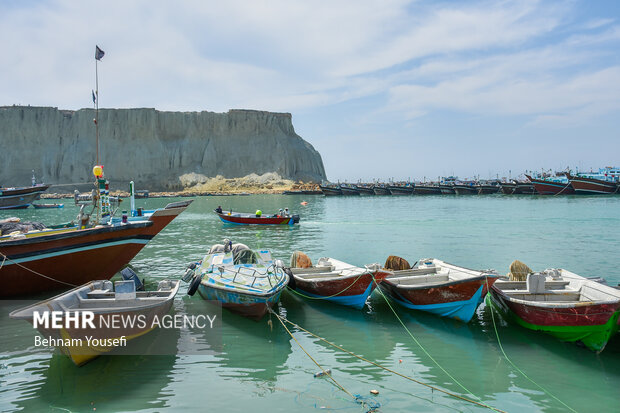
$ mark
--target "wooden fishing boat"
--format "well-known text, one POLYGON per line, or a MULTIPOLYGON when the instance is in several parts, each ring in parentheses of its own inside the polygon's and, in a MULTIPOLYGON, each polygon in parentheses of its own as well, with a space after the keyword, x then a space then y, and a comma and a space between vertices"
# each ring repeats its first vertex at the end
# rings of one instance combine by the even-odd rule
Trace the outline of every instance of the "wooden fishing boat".
POLYGON ((515 193, 516 192, 517 184, 514 182, 501 182, 500 185, 500 189, 503 194, 507 195, 511 195, 515 193))
POLYGON ((92 280, 109 279, 137 255, 146 244, 162 230, 193 201, 189 200, 170 204, 153 212, 149 216, 123 223, 117 220, 101 222, 83 215, 78 221, 80 225, 72 224, 50 227, 43 230, 17 234, 0 236, 0 277, 3 287, 0 291, 0 297, 7 297, 31 294, 77 286, 92 280))
POLYGON ((338 196, 343 195, 342 191, 340 187, 341 186, 327 185, 319 185, 320 189, 325 196, 338 196))
POLYGON ((414 194, 417 195, 438 195, 442 193, 440 186, 436 185, 428 184, 415 184, 414 189, 414 194))
POLYGON ((41 194, 47 190, 50 185, 37 184, 29 187, 20 187, 0 188, 0 209, 21 209, 26 208, 35 200, 39 199, 41 194))
POLYGON ((446 195, 451 195, 456 193, 453 184, 440 184, 439 187, 441 194, 446 195))
POLYGON ((390 298, 406 308, 425 311, 444 317, 453 318, 465 322, 469 322, 486 295, 489 288, 500 276, 493 272, 472 270, 450 264, 437 259, 422 259, 412 269, 395 271, 393 275, 388 276, 379 284, 379 288, 390 298))
POLYGON ((34 324, 34 316, 40 317, 47 314, 51 318, 52 311, 61 313, 61 319, 57 321, 63 328, 54 328, 51 321, 46 327, 44 323, 37 323, 37 329, 43 337, 55 343, 57 348, 71 359, 78 367, 103 354, 108 353, 118 346, 125 346, 129 340, 143 335, 153 330, 158 324, 153 322, 169 312, 180 284, 180 280, 168 280, 160 281, 156 291, 136 291, 134 281, 118 281, 114 283, 104 280, 98 280, 87 283, 64 293, 13 312, 9 316, 14 319, 22 319, 34 324), (93 313, 92 327, 81 323, 67 322, 69 317, 79 320, 86 313, 93 313), (113 319, 124 320, 134 319, 133 323, 112 323, 113 319))
POLYGON ((381 184, 382 185, 376 185, 373 187, 373 191, 375 195, 391 195, 390 191, 389 190, 385 185, 381 184))
POLYGON ((517 181, 516 183, 517 185, 514 194, 533 195, 537 194, 536 190, 532 182, 526 181, 517 181))
POLYGON ((56 209, 63 208, 64 208, 64 204, 53 203, 43 204, 38 203, 36 204, 33 203, 32 206, 36 209, 51 209, 58 208, 56 209))
POLYGON ((619 193, 618 187, 620 176, 620 168, 603 168, 597 173, 581 173, 574 175, 567 173, 567 177, 576 194, 594 195, 603 194, 612 194, 619 193))
POLYGON ((474 195, 478 194, 478 189, 473 183, 466 184, 464 183, 454 184, 453 187, 455 194, 460 195, 474 195))
POLYGON ((380 264, 373 264, 362 268, 331 258, 320 258, 316 265, 306 268, 291 267, 289 274, 290 280, 288 285, 290 289, 307 298, 321 299, 356 308, 361 309, 372 292, 381 281, 392 272, 381 268, 380 264))
POLYGON ((343 196, 358 196, 361 194, 360 193, 356 187, 357 186, 349 185, 340 185, 340 189, 343 196))
POLYGON ((232 211, 219 213, 216 210, 215 212, 224 223, 232 224, 245 225, 293 225, 299 223, 300 219, 299 215, 278 215, 280 214, 255 216, 257 214, 245 213, 237 213, 232 211))
POLYGON ((391 184, 393 185, 388 185, 387 187, 391 195, 412 195, 414 190, 414 187, 408 184, 391 184))
POLYGON ((494 194, 498 193, 500 190, 500 185, 498 184, 484 183, 478 183, 476 186, 479 195, 483 195, 494 194))
POLYGON ((618 331, 620 308, 620 290, 595 282, 563 269, 550 269, 542 272, 529 274, 526 281, 498 280, 491 288, 487 301, 497 309, 507 318, 528 329, 546 332, 563 341, 580 343, 597 353, 603 350, 610 337, 618 331))
POLYGON ((192 280, 187 294, 192 295, 197 291, 204 300, 212 300, 219 301, 223 307, 249 318, 260 320, 279 300, 282 292, 288 283, 289 277, 284 271, 284 265, 282 261, 274 261, 268 250, 253 251, 243 244, 236 244, 230 245, 225 241, 225 245, 216 245, 212 247, 207 255, 199 263, 191 264, 183 280, 192 280))
POLYGON ((574 194, 575 192, 568 178, 564 175, 560 176, 541 178, 535 178, 528 175, 524 175, 530 180, 536 191, 540 195, 563 195, 574 194))
POLYGON ((375 195, 374 188, 372 185, 355 185, 355 189, 359 192, 360 195, 375 195))

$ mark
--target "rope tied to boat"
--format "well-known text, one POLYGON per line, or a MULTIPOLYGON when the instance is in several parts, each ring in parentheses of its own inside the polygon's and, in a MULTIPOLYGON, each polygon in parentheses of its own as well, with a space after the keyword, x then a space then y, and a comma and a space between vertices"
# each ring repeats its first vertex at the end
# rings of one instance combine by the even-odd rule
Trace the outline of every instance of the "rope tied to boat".
POLYGON ((2 265, 0 265, 0 270, 4 264, 7 260, 11 263, 16 265, 24 269, 37 275, 55 282, 66 285, 72 287, 77 287, 78 285, 55 279, 55 278, 45 275, 29 268, 23 265, 18 262, 13 260, 4 254, 0 252, 0 256, 4 257, 3 258, 2 265))
POLYGON ((563 193, 567 188, 571 186, 570 179, 569 182, 567 184, 562 190, 552 196, 556 196, 558 195, 563 194, 563 193))
MULTIPOLYGON (((415 337, 407 327, 394 309, 390 302, 381 289, 382 288, 377 288, 377 289, 401 325, 412 339, 430 360, 442 371, 460 387, 467 393, 472 395, 477 398, 480 402, 475 402, 485 407, 495 411, 502 412, 501 410, 485 404, 481 402, 481 400, 481 399, 468 389, 453 376, 442 366, 430 354, 415 337)), ((488 275, 484 273, 487 284, 488 285, 488 275)))
MULTIPOLYGON (((313 361, 316 366, 320 368, 323 376, 327 376, 339 389, 351 397, 355 402, 365 406, 369 404, 361 395, 354 395, 340 384, 332 375, 330 370, 327 370, 320 365, 306 350, 288 328, 285 324, 282 317, 281 317, 274 311, 270 308, 268 308, 269 312, 275 316, 279 320, 281 324, 287 332, 293 339, 305 354, 313 361)), ((368 413, 376 411, 380 406, 378 403, 371 403, 367 411, 368 413)))
MULTIPOLYGON (((498 330, 496 324, 494 314, 495 309, 494 305, 489 305, 490 309, 492 321, 499 348, 504 357, 508 362, 511 365, 524 377, 550 397, 554 399, 566 408, 575 413, 577 413, 577 411, 569 406, 536 382, 532 379, 524 372, 509 358, 504 349, 500 339, 498 330)), ((487 280, 486 279, 487 289, 491 303, 493 304, 493 300, 490 288, 487 280)))
POLYGON ((283 321, 316 338, 337 349, 372 365, 411 381, 429 388, 434 391, 440 392, 452 397, 483 407, 491 409, 500 413, 506 413, 505 411, 498 409, 457 394, 448 391, 413 378, 404 374, 398 372, 382 365, 367 359, 348 350, 330 341, 307 330, 295 323, 281 316, 270 310, 280 321, 282 323, 283 321))

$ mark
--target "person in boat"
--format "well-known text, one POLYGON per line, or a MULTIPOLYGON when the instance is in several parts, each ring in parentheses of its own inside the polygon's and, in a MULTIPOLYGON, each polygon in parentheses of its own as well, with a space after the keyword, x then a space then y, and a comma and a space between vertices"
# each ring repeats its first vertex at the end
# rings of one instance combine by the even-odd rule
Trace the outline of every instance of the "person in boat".
POLYGON ((278 213, 277 216, 279 218, 284 216, 284 212, 282 208, 280 208, 278 213))
POLYGON ((288 208, 285 208, 284 213, 284 217, 290 217, 290 213, 288 208))
POLYGON ((215 210, 216 213, 221 214, 223 211, 221 206, 218 206, 215 210))
POLYGON ((255 214, 256 214, 256 217, 260 217, 262 216, 262 212, 261 210, 257 210, 255 214))

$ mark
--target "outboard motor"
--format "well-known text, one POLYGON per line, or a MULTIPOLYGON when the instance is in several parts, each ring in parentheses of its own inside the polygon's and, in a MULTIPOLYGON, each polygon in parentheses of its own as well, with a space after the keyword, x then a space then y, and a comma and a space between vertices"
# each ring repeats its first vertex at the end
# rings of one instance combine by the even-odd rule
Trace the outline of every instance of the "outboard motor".
POLYGON ((300 221, 300 216, 298 215, 294 215, 292 216, 293 220, 293 223, 299 223, 300 221))
POLYGON ((120 273, 123 280, 128 281, 133 281, 135 285, 135 291, 144 291, 144 285, 143 281, 140 280, 138 276, 130 267, 125 267, 127 268, 122 269, 120 273))

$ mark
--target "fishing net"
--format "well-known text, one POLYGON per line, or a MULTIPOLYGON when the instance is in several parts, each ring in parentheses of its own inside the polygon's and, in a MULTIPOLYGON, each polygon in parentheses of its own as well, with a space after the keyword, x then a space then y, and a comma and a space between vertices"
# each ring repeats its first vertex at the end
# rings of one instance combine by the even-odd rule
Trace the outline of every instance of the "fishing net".
POLYGON ((411 268, 410 264, 404 259, 400 257, 391 255, 387 259, 385 263, 384 268, 397 271, 400 270, 407 270, 411 268))
POLYGON ((39 222, 34 222, 26 221, 22 222, 17 218, 11 218, 0 221, 0 235, 6 235, 17 232, 18 233, 26 233, 30 231, 37 230, 42 230, 46 228, 46 226, 39 222))
POLYGON ((300 251, 296 251, 292 254, 290 264, 291 268, 308 268, 312 267, 312 263, 310 258, 307 255, 300 251))
POLYGON ((510 268, 510 272, 508 275, 510 280, 515 281, 527 281, 527 275, 533 272, 528 266, 519 260, 516 260, 511 263, 510 268))

